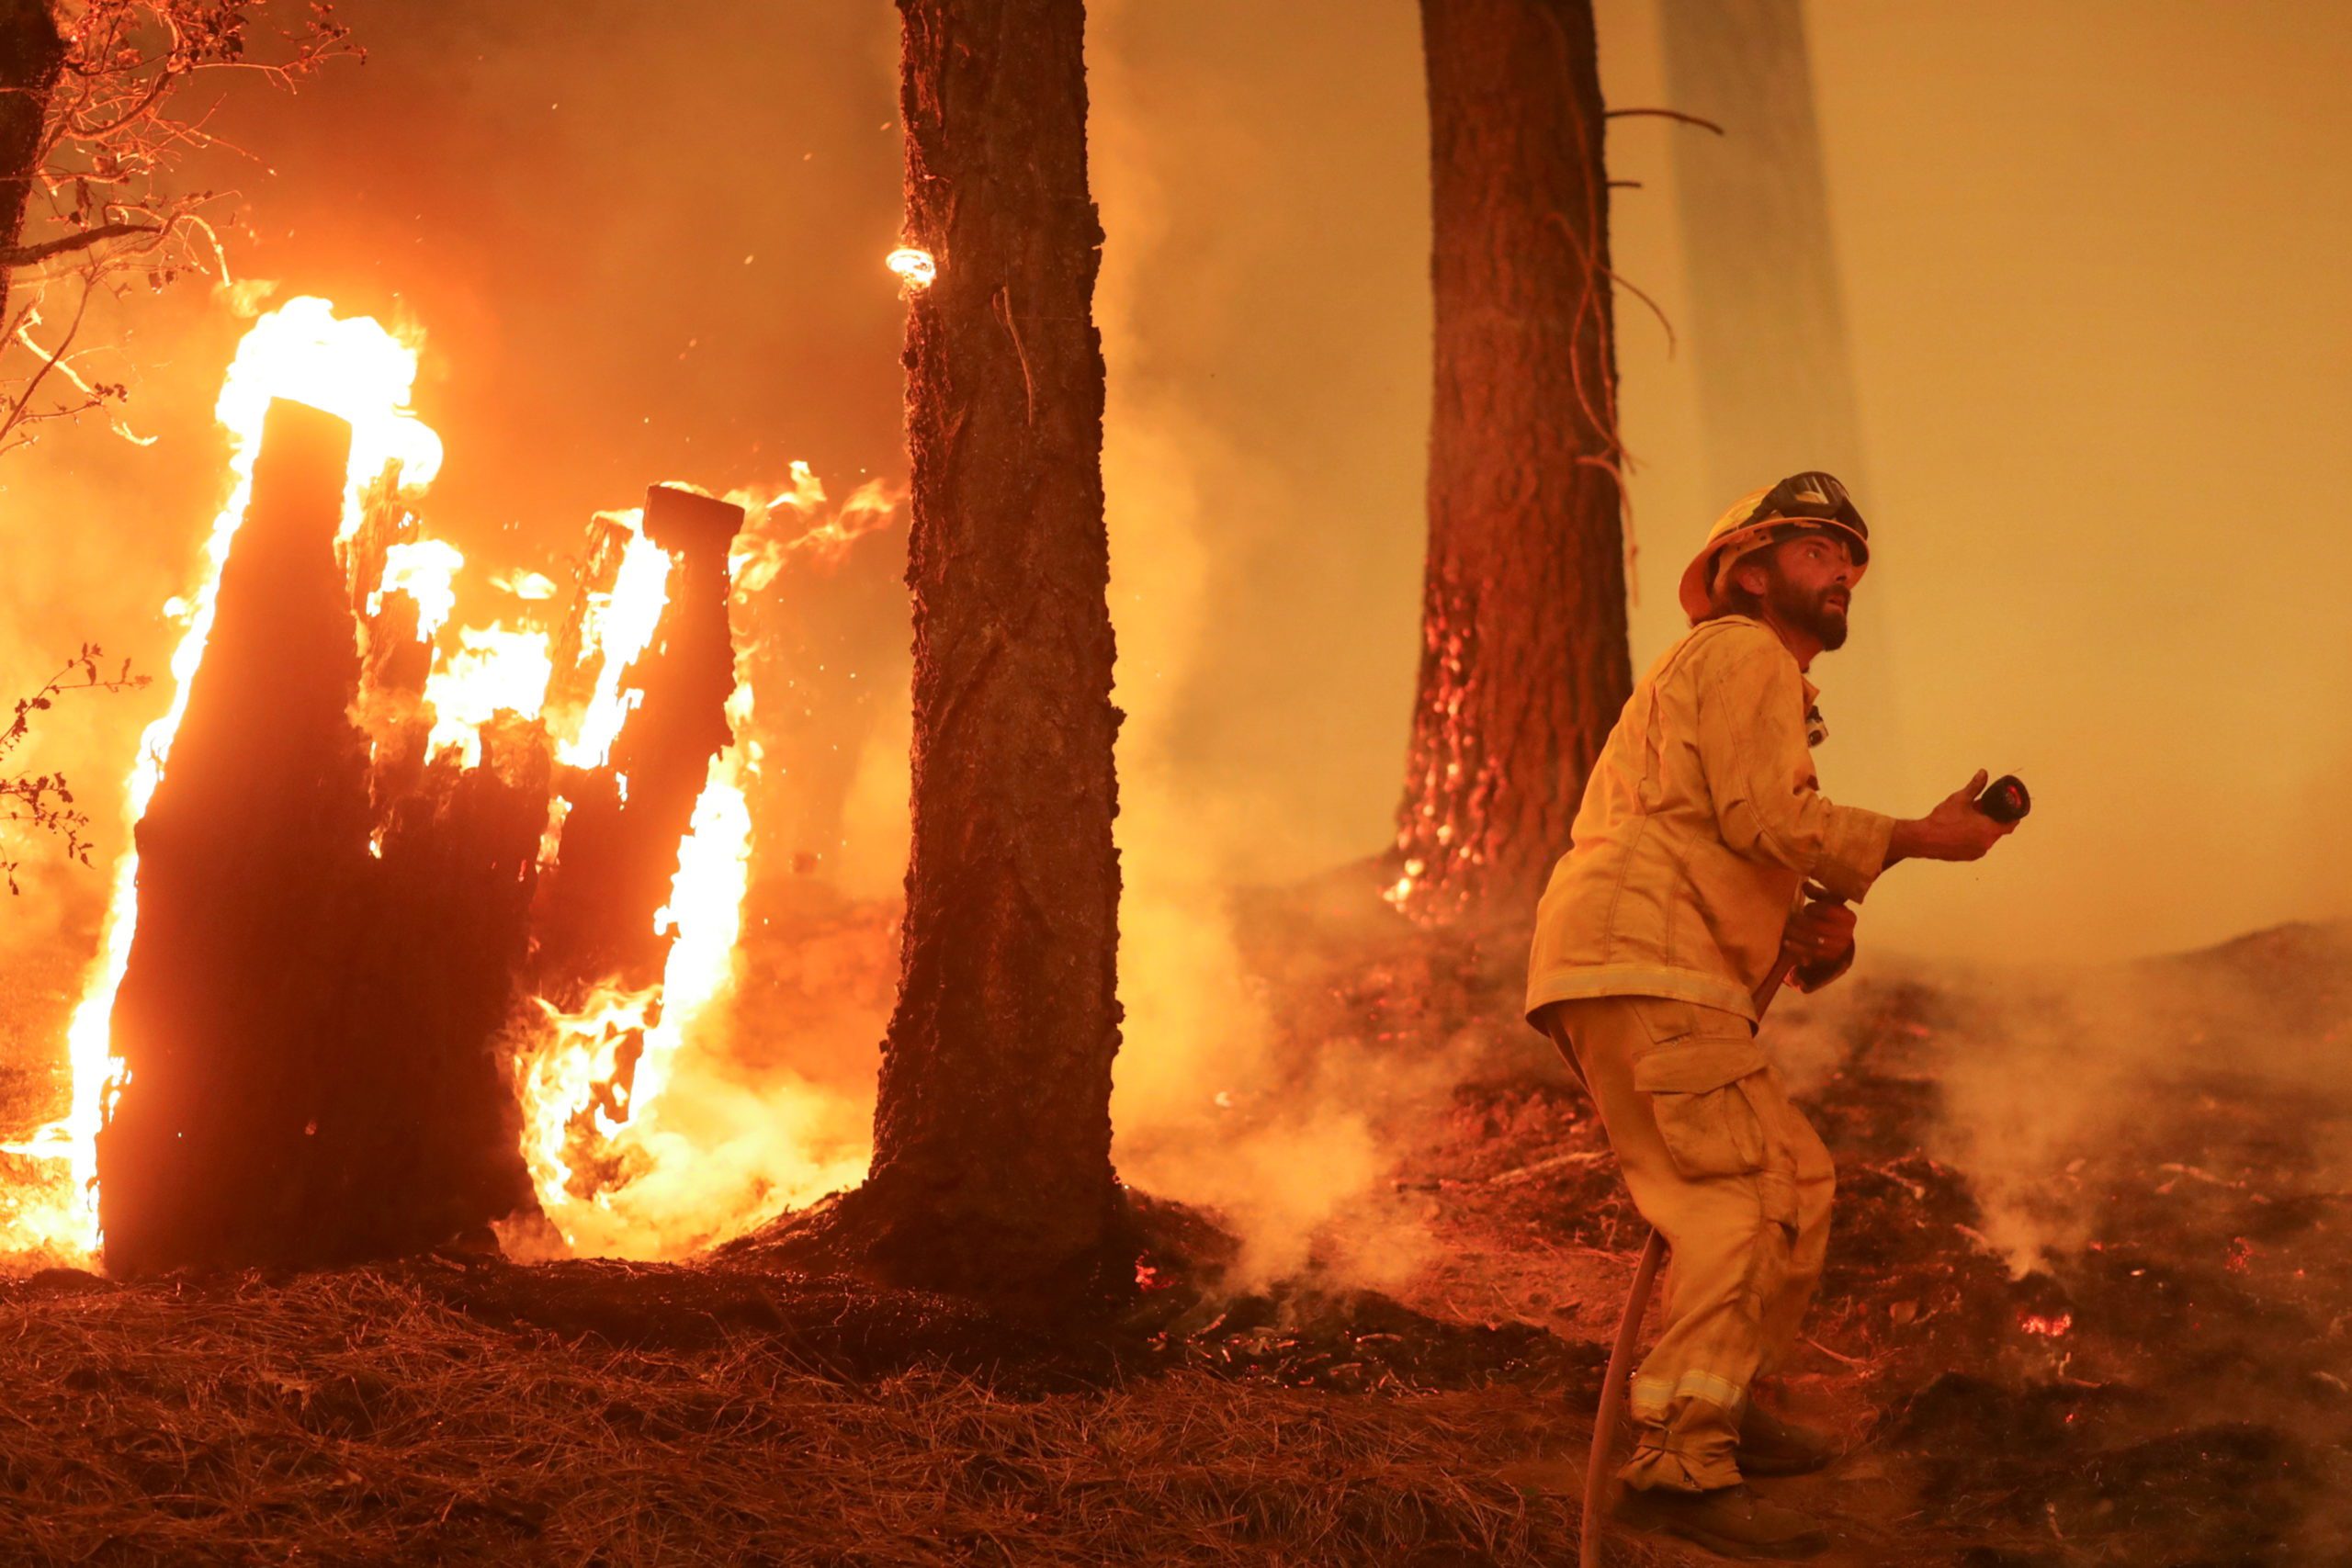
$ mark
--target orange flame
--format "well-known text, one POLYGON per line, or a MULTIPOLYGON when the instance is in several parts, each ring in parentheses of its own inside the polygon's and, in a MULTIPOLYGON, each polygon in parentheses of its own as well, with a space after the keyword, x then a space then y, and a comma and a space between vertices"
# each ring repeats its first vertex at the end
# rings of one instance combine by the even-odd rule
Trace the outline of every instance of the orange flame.
POLYGON ((740 739, 714 759, 680 852, 670 900, 653 918, 656 932, 673 935, 662 982, 640 991, 601 988, 580 1009, 565 1013, 541 1000, 546 1025, 538 1049, 517 1063, 526 1158, 544 1212, 571 1247, 601 1251, 628 1246, 631 1229, 614 1212, 610 1191, 576 1192, 567 1151, 575 1118, 590 1116, 612 1155, 642 1150, 687 1032, 734 981, 743 899, 748 889, 751 819, 743 785, 749 763, 740 739), (631 1074, 622 1073, 623 1053, 639 1049, 631 1074))
POLYGON ((558 760, 570 766, 591 769, 604 767, 628 712, 642 701, 642 693, 624 685, 625 675, 651 641, 668 601, 668 581, 673 563, 669 555, 641 532, 641 510, 600 513, 601 518, 628 526, 631 533, 612 590, 591 594, 583 612, 583 646, 602 651, 603 659, 594 690, 585 707, 557 740, 558 760))
POLYGON ((455 612, 455 576, 464 564, 464 556, 453 547, 440 540, 422 539, 390 545, 387 550, 384 573, 380 585, 368 595, 368 611, 371 616, 379 614, 385 594, 404 592, 417 603, 419 614, 417 638, 429 643, 455 612))
POLYGON ((478 766, 481 753, 480 729, 499 711, 512 711, 527 719, 539 716, 553 671, 548 635, 538 631, 515 631, 494 625, 486 628, 460 627, 458 652, 444 660, 438 657, 424 686, 424 700, 435 715, 427 747, 432 754, 455 747, 465 768, 478 766))
POLYGON ((765 591, 795 555, 804 551, 820 565, 832 565, 859 539, 890 524, 897 516, 900 497, 881 479, 869 479, 828 513, 828 494, 808 463, 796 459, 790 466, 790 487, 774 494, 752 491, 731 491, 725 499, 746 508, 746 523, 729 556, 730 575, 738 595, 765 591))

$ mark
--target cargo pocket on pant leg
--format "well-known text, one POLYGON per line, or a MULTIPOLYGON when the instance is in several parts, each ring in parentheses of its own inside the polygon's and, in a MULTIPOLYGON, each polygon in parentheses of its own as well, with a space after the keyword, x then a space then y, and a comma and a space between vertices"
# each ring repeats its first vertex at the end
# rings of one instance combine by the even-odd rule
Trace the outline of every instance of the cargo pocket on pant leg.
POLYGON ((1741 1080, 1766 1069, 1767 1057, 1752 1039, 1687 1037, 1653 1046, 1633 1063, 1633 1086, 1647 1094, 1662 1141, 1679 1174, 1690 1180, 1757 1174, 1767 1168, 1768 1141, 1762 1122, 1741 1080))

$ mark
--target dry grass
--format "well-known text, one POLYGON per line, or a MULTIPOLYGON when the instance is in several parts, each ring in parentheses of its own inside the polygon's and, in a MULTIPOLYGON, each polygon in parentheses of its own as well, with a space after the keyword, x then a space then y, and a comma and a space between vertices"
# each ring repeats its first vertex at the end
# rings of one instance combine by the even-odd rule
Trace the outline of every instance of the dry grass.
MULTIPOLYGON (((0 1286, 0 1514, 14 1516, 6 1560, 49 1562, 1019 1563, 1556 1564, 1574 1551, 1564 1504, 1523 1497, 1497 1475, 1571 1419, 1557 1397, 1523 1386, 1367 1397, 1237 1381, 1193 1370, 1046 1393, 1021 1378, 922 1366, 865 1377, 819 1371, 792 1337, 719 1325, 693 1350, 634 1348, 457 1311, 428 1272, 409 1269, 115 1286, 60 1272, 0 1286)), ((1612 1562, 1650 1561, 1617 1547, 1612 1562)))

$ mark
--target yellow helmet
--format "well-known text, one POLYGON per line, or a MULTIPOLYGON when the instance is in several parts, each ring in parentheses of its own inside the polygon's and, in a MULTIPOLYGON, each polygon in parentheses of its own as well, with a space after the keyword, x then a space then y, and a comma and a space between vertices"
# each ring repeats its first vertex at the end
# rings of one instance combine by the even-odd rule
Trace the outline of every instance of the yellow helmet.
POLYGON ((1843 485, 1833 476, 1817 470, 1792 475, 1772 487, 1744 495, 1714 523, 1702 547, 1680 578, 1679 601, 1694 626, 1715 611, 1717 592, 1728 570, 1753 548, 1776 540, 1793 525, 1814 525, 1836 529, 1847 537, 1858 581, 1869 559, 1868 527, 1843 485))

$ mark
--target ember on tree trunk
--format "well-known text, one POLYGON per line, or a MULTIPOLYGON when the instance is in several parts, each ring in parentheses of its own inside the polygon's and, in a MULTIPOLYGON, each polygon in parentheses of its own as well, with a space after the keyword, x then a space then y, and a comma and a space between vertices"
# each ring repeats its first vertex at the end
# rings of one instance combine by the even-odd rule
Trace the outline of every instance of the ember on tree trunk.
POLYGON ((842 1206, 842 1227, 878 1272, 909 1282, 994 1294, 1063 1296, 1097 1278, 1117 1211, 1107 1103, 1120 1020, 1114 978, 1118 892, 1108 558, 1100 461, 1105 374, 1091 308, 1102 236, 1087 184, 1083 6, 1075 0, 901 0, 908 236, 934 257, 935 279, 911 295, 905 351, 912 488, 910 581, 914 598, 913 831, 899 996, 883 1048, 871 1176, 842 1206))
MULTIPOLYGON (((340 420, 296 403, 271 405, 249 502, 220 580, 212 627, 163 778, 138 830, 140 917, 112 1022, 126 1077, 98 1145, 107 1264, 124 1275, 181 1265, 324 1264, 420 1250, 531 1204, 512 1094, 492 1051, 526 942, 537 851, 547 810, 548 748, 539 725, 508 716, 485 729, 483 766, 464 771, 445 758, 394 789, 379 774, 372 807, 368 741, 350 716, 366 705, 352 587, 337 551, 350 433, 340 420)), ((415 616, 397 609, 370 626, 371 671, 382 674, 395 637, 414 635, 415 616)))
POLYGON ((1435 378, 1428 488, 1430 527, 1419 682, 1390 897, 1419 919, 1529 919, 1555 858, 1565 852, 1586 776, 1630 691, 1601 103, 1590 0, 1422 0, 1431 134, 1435 378))

